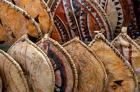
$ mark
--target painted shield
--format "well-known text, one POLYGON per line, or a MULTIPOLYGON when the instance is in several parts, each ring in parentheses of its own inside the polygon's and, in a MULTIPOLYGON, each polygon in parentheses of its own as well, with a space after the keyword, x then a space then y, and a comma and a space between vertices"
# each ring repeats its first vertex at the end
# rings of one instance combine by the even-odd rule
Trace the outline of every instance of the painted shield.
POLYGON ((113 44, 115 48, 116 47, 121 54, 131 63, 135 71, 137 76, 138 76, 139 87, 140 89, 140 46, 131 39, 128 35, 124 33, 121 33, 117 36, 119 37, 114 38, 116 39, 112 41, 112 46, 113 44))
POLYGON ((37 43, 37 44, 46 54, 49 58, 51 62, 54 69, 55 75, 55 91, 53 92, 75 92, 75 88, 77 87, 77 73, 75 65, 73 61, 70 56, 62 46, 57 42, 50 38, 46 35, 42 40, 37 43))
POLYGON ((128 61, 124 59, 114 47, 110 45, 110 44, 105 38, 103 35, 104 34, 98 34, 94 40, 89 44, 91 45, 89 45, 92 50, 95 51, 96 55, 100 57, 102 60, 102 61, 104 64, 107 71, 108 76, 109 80, 108 86, 107 87, 106 92, 138 92, 136 91, 137 89, 137 84, 134 74, 133 69, 131 67, 130 63, 128 63, 128 61))
POLYGON ((63 45, 65 49, 66 49, 73 59, 77 69, 78 75, 78 84, 77 91, 75 92, 104 92, 104 89, 106 85, 107 77, 105 70, 103 65, 93 52, 82 42, 79 39, 75 38, 63 45))
POLYGON ((57 31, 53 31, 51 37, 54 38, 55 40, 61 40, 61 42, 66 42, 71 39, 75 37, 76 36, 78 36, 80 39, 81 40, 85 42, 90 42, 94 37, 94 31, 102 29, 102 28, 105 29, 105 36, 109 39, 113 38, 112 37, 111 30, 110 26, 111 27, 109 22, 104 11, 101 8, 96 2, 88 0, 48 0, 48 2, 47 3, 52 13, 54 19, 54 23, 56 27, 57 31), (56 39, 54 37, 58 38, 56 39))
POLYGON ((44 33, 48 33, 48 30, 49 32, 52 25, 52 22, 50 12, 47 6, 48 5, 46 5, 44 0, 7 0, 9 1, 13 3, 13 4, 18 6, 24 10, 28 12, 28 14, 30 14, 38 24, 40 27, 42 32, 44 33))
POLYGON ((26 80, 22 70, 18 63, 10 56, 6 53, 4 51, 0 50, 0 59, 1 57, 0 62, 0 73, 2 80, 3 84, 2 91, 0 92, 30 92, 27 82, 27 80, 26 80))
MULTIPOLYGON (((131 1, 132 0, 97 0, 97 1, 104 10, 105 10, 108 17, 112 25, 111 25, 113 28, 115 36, 116 36, 122 31, 120 31, 123 25, 124 26, 129 26, 129 30, 132 32, 130 32, 130 35, 132 35, 131 33, 135 33, 131 30, 135 30, 136 32, 137 27, 136 26, 136 19, 133 9, 133 5, 131 1)), ((93 1, 95 0, 91 0, 93 1)))
POLYGON ((13 45, 9 50, 8 53, 19 63, 22 68, 24 72, 27 77, 28 83, 30 87, 32 90, 32 92, 54 92, 55 80, 54 71, 53 73, 53 68, 50 61, 45 53, 38 47, 27 38, 27 36, 24 36, 22 37, 14 44, 13 45))
POLYGON ((0 40, 2 43, 6 43, 11 44, 13 43, 24 34, 28 33, 31 36, 35 38, 38 38, 41 34, 41 32, 38 25, 37 24, 27 13, 27 12, 24 11, 20 8, 14 5, 6 0, 0 0, 0 31, 3 31, 1 35, 0 33, 0 40))

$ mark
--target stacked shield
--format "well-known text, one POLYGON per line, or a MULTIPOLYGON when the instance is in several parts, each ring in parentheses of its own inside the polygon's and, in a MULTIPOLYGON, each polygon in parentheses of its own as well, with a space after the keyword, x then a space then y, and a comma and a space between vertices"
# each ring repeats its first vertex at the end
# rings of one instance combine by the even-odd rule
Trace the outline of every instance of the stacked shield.
POLYGON ((133 42, 129 34, 132 34, 136 32, 136 22, 131 0, 63 0, 0 0, 0 68, 0 92, 139 92, 140 76, 140 46, 136 43, 140 43, 139 38, 133 42))

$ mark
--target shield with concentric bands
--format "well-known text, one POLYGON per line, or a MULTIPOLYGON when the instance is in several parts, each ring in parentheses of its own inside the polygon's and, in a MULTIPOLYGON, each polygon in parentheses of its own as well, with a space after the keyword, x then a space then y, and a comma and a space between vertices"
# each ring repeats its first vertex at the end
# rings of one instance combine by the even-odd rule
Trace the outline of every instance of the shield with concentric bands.
POLYGON ((23 35, 27 33, 31 36, 35 38, 38 38, 41 34, 41 32, 38 25, 37 24, 32 17, 28 15, 27 12, 24 11, 20 8, 14 5, 8 1, 6 0, 0 0, 0 33, 1 31, 0 37, 0 41, 1 43, 5 43, 12 44, 23 35))
POLYGON ((30 92, 27 82, 27 81, 23 72, 21 68, 17 62, 9 55, 3 51, 1 49, 0 52, 0 72, 2 85, 0 82, 0 85, 3 87, 0 87, 2 89, 0 89, 1 91, 0 92, 30 92))
POLYGON ((75 64, 77 69, 78 75, 78 86, 76 90, 76 92, 104 92, 104 88, 106 87, 107 77, 106 72, 103 65, 100 60, 96 57, 95 53, 92 52, 89 47, 87 47, 83 42, 82 43, 79 39, 75 38, 63 45, 63 46, 68 52, 71 56, 74 61, 75 64))
POLYGON ((55 74, 55 92, 75 92, 75 90, 77 86, 77 73, 75 65, 73 61, 67 51, 57 42, 50 38, 46 35, 41 41, 37 42, 37 44, 46 54, 49 58, 53 66, 55 74))
POLYGON ((23 70, 25 75, 27 76, 28 83, 29 85, 32 90, 32 92, 54 92, 55 80, 55 78, 53 68, 50 61, 45 53, 36 45, 29 40, 27 36, 23 36, 23 37, 19 39, 16 43, 12 45, 10 49, 8 51, 9 54, 19 63, 23 70))
POLYGON ((104 11, 101 8, 96 2, 88 0, 48 0, 48 2, 47 3, 52 13, 54 19, 55 29, 58 29, 54 31, 53 30, 51 37, 56 40, 62 42, 66 42, 75 37, 76 36, 78 36, 80 39, 81 40, 85 42, 90 42, 93 38, 95 34, 94 35, 94 31, 102 29, 102 28, 105 29, 105 35, 109 40, 112 38, 111 27, 109 22, 104 11))
POLYGON ((103 35, 104 34, 98 34, 95 39, 91 42, 89 46, 90 46, 90 47, 96 54, 98 56, 102 59, 103 64, 104 64, 108 75, 109 81, 106 91, 107 92, 138 92, 138 87, 136 77, 132 68, 129 62, 123 58, 117 50, 107 41, 103 35))

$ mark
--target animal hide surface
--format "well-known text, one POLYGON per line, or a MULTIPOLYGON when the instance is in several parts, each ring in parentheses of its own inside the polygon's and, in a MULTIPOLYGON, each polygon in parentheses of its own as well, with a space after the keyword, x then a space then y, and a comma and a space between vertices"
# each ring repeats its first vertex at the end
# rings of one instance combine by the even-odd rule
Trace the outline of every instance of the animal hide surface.
POLYGON ((36 23, 27 13, 27 12, 24 11, 20 8, 16 6, 15 6, 11 3, 6 0, 0 0, 0 31, 2 31, 4 32, 1 32, 0 37, 0 41, 2 41, 4 43, 12 44, 23 35, 27 33, 31 36, 37 38, 38 38, 39 35, 41 35, 40 29, 36 23))
POLYGON ((137 76, 138 76, 138 80, 140 84, 140 69, 139 71, 140 67, 140 48, 138 44, 137 44, 126 34, 121 33, 121 34, 112 41, 112 46, 113 44, 115 48, 116 47, 120 52, 132 65, 135 71, 137 76))
POLYGON ((40 27, 42 32, 44 33, 48 33, 49 32, 52 25, 51 15, 49 10, 45 2, 43 1, 45 0, 7 0, 13 3, 15 5, 16 5, 26 11, 27 11, 27 13, 31 15, 33 19, 37 22, 40 27))
POLYGON ((101 62, 91 50, 82 42, 76 38, 72 40, 63 45, 63 46, 68 52, 71 56, 74 61, 75 64, 78 72, 78 84, 77 91, 75 92, 103 92, 106 85, 107 80, 105 79, 107 79, 106 72, 102 63, 101 62))
POLYGON ((111 46, 107 40, 106 41, 102 34, 100 35, 101 34, 97 35, 97 38, 91 42, 90 47, 96 54, 100 58, 101 58, 103 63, 104 63, 108 76, 109 80, 109 82, 106 92, 135 92, 137 85, 136 80, 134 75, 133 77, 134 71, 133 73, 132 68, 129 63, 122 58, 118 52, 119 51, 116 51, 114 47, 111 46))
POLYGON ((9 55, 3 51, 1 49, 0 52, 0 72, 2 85, 0 82, 0 85, 3 87, 0 87, 1 92, 30 92, 29 87, 27 83, 27 80, 26 80, 23 72, 21 68, 17 62, 9 55))
POLYGON ((110 40, 112 37, 112 30, 109 22, 104 11, 101 8, 95 1, 87 0, 48 0, 47 3, 51 11, 53 16, 54 16, 54 23, 56 27, 57 31, 53 31, 51 37, 54 38, 54 37, 57 38, 57 39, 54 39, 58 41, 58 38, 62 42, 66 42, 75 37, 78 36, 82 41, 87 42, 91 41, 94 37, 95 36, 94 31, 102 29, 102 28, 105 29, 105 33, 104 33, 106 37, 110 40))
POLYGON ((53 68, 50 61, 45 53, 36 45, 29 40, 27 36, 24 36, 22 37, 14 44, 13 45, 9 50, 8 53, 19 63, 22 68, 24 72, 27 77, 28 83, 33 92, 54 92, 55 80, 55 78, 53 68))
POLYGON ((52 64, 55 74, 55 92, 75 92, 75 90, 77 86, 77 73, 75 65, 71 57, 70 56, 62 46, 57 42, 50 38, 47 35, 38 42, 37 43, 37 44, 46 54, 49 58, 52 64))

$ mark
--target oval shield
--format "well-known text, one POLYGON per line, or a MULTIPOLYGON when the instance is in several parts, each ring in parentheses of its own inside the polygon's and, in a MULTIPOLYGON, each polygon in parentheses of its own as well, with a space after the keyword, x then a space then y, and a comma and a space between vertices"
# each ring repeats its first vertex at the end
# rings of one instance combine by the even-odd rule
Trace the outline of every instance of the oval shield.
POLYGON ((2 34, 0 34, 1 39, 0 41, 10 44, 12 44, 23 35, 27 33, 31 36, 37 38, 40 36, 41 36, 41 32, 39 27, 35 21, 27 14, 28 13, 24 11, 20 8, 14 5, 8 1, 6 0, 0 0, 0 30, 3 30, 2 34))
POLYGON ((78 39, 76 38, 72 40, 63 45, 63 46, 68 52, 71 56, 74 61, 75 64, 77 69, 78 75, 78 84, 77 91, 75 92, 104 92, 104 89, 106 85, 107 78, 105 70, 103 65, 93 52, 82 42, 78 39))
POLYGON ((123 58, 117 50, 112 46, 111 45, 105 38, 103 35, 104 34, 98 33, 100 34, 97 34, 96 38, 91 42, 89 46, 90 46, 90 47, 96 54, 98 56, 102 59, 102 61, 104 64, 107 71, 108 76, 109 80, 108 86, 106 90, 106 92, 135 92, 137 89, 137 82, 135 77, 134 74, 133 70, 129 62, 123 58))
POLYGON ((37 22, 40 27, 40 28, 43 33, 47 33, 51 30, 52 22, 50 11, 46 4, 44 0, 7 0, 13 3, 15 5, 16 5, 26 11, 27 11, 27 13, 31 15, 33 19, 37 22))
POLYGON ((50 61, 43 51, 28 39, 27 36, 24 36, 21 38, 12 46, 11 47, 8 52, 20 65, 22 68, 24 72, 27 77, 28 83, 30 87, 31 87, 33 92, 54 92, 55 81, 54 76, 53 68, 50 62, 50 61))
POLYGON ((96 2, 89 0, 48 0, 48 2, 47 3, 53 15, 54 19, 54 23, 56 27, 57 31, 53 31, 51 37, 54 38, 54 37, 58 39, 54 39, 56 40, 61 39, 61 42, 66 42, 75 37, 76 36, 78 36, 82 41, 87 42, 91 41, 93 38, 95 34, 94 33, 95 30, 100 30, 101 28, 105 29, 105 36, 109 39, 111 39, 112 38, 111 27, 109 22, 104 11, 101 8, 96 2))
POLYGON ((30 92, 27 82, 27 81, 21 68, 19 65, 11 56, 4 52, 5 51, 0 50, 0 73, 2 80, 2 85, 3 83, 2 88, 2 92, 30 92))
POLYGON ((53 66, 55 74, 55 92, 75 92, 75 88, 77 87, 77 73, 75 65, 73 61, 70 56, 62 46, 57 42, 50 38, 46 35, 41 41, 37 42, 37 44, 46 54, 49 58, 53 66))
POLYGON ((140 62, 139 64, 140 58, 140 46, 130 38, 127 34, 123 33, 121 33, 112 41, 112 45, 117 49, 118 49, 118 50, 131 64, 134 69, 137 76, 138 77, 139 87, 140 89, 140 62))

